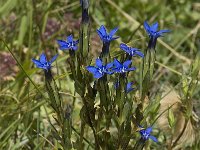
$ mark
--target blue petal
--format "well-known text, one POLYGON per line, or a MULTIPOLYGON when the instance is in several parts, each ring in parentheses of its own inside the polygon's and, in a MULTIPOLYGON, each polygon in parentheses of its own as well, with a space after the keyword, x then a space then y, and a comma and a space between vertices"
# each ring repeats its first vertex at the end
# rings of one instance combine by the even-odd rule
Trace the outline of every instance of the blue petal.
POLYGON ((126 69, 129 71, 133 71, 137 69, 134 67, 126 69))
POLYGON ((42 65, 39 60, 33 59, 32 58, 32 61, 35 65, 39 66, 37 65, 42 65))
POLYGON ((103 66, 102 61, 101 59, 97 58, 96 61, 96 65, 99 69, 100 68, 103 66))
POLYGON ((97 33, 102 41, 103 41, 103 37, 102 33, 98 30, 97 29, 97 33))
POLYGON ((133 82, 129 82, 128 84, 127 82, 127 89, 131 88, 133 84, 133 82))
POLYGON ((61 50, 64 50, 69 49, 69 44, 66 42, 62 40, 57 40, 57 42, 59 45, 61 50))
POLYGON ((114 29, 110 31, 109 36, 112 37, 113 37, 113 35, 117 32, 118 28, 117 26, 115 29, 114 27, 114 29))
POLYGON ((131 46, 131 51, 138 51, 140 49, 136 48, 132 48, 131 46))
POLYGON ((129 66, 132 62, 131 60, 128 60, 124 62, 123 65, 124 67, 128 68, 129 66))
POLYGON ((145 55, 141 52, 136 50, 135 53, 139 56, 143 58, 144 56, 145 55))
POLYGON ((120 45, 120 49, 121 49, 129 53, 128 46, 126 44, 122 43, 120 45))
POLYGON ((57 59, 58 55, 59 54, 56 55, 51 59, 49 63, 51 64, 57 59))
POLYGON ((161 37, 163 33, 167 33, 171 31, 169 30, 161 30, 157 32, 161 37))
POLYGON ((148 137, 154 141, 154 142, 158 142, 157 138, 151 135, 148 137))
POLYGON ((57 43, 60 45, 58 46, 66 45, 67 42, 62 40, 57 40, 57 43))
POLYGON ((75 43, 73 44, 77 45, 79 42, 79 40, 77 40, 73 42, 75 43))
POLYGON ((121 50, 122 49, 127 49, 128 46, 126 44, 122 43, 120 45, 121 50))
POLYGON ((122 67, 122 65, 115 57, 114 61, 114 65, 118 68, 122 67))
POLYGON ((126 91, 127 93, 131 92, 134 88, 132 88, 133 82, 129 82, 128 84, 127 82, 126 91))
POLYGON ((104 72, 110 75, 111 75, 115 72, 109 71, 104 72))
POLYGON ((78 48, 78 46, 73 46, 72 48, 75 52, 78 48))
POLYGON ((110 63, 109 62, 106 66, 106 69, 111 69, 109 68, 113 67, 113 62, 110 63))
POLYGON ((147 33, 149 33, 150 27, 148 23, 147 22, 146 20, 144 23, 144 27, 147 33))
POLYGON ((43 52, 40 57, 40 62, 43 64, 47 62, 46 56, 43 52))
POLYGON ((95 67, 93 66, 87 66, 86 69, 90 72, 94 74, 99 70, 95 67))
POLYGON ((98 72, 97 72, 95 73, 94 74, 94 78, 97 78, 98 79, 102 77, 104 75, 98 72))
POLYGON ((102 24, 99 29, 100 33, 101 31, 102 36, 108 35, 107 34, 106 29, 102 24))
POLYGON ((144 130, 149 134, 152 132, 152 127, 148 127, 148 128, 144 130))
POLYGON ((69 35, 67 38, 67 42, 70 42, 68 43, 73 42, 73 35, 69 35))
POLYGON ((154 23, 151 27, 151 30, 154 32, 156 32, 158 28, 158 22, 154 23))

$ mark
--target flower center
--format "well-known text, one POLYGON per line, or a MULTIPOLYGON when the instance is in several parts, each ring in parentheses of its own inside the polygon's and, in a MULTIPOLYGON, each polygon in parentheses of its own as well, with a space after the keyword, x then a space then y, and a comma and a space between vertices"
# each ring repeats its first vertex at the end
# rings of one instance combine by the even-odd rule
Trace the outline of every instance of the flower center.
POLYGON ((143 132, 143 138, 147 140, 149 138, 149 134, 145 132, 143 132))
POLYGON ((70 48, 71 47, 74 47, 75 45, 73 41, 69 43, 70 48))
POLYGON ((108 35, 104 35, 106 36, 103 36, 103 39, 106 41, 110 41, 111 39, 112 38, 108 35))
POLYGON ((126 67, 123 66, 120 70, 120 71, 124 73, 125 71, 126 73, 126 67))
POLYGON ((103 67, 98 69, 99 73, 103 74, 104 73, 106 72, 106 69, 103 65, 103 67))

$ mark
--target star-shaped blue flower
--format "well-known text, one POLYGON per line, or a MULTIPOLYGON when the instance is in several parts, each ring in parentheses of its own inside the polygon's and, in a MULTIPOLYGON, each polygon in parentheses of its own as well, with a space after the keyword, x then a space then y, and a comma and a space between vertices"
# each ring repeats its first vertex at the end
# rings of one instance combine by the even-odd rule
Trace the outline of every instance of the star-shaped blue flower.
POLYGON ((134 83, 135 82, 128 82, 126 86, 126 93, 128 93, 134 90, 134 88, 132 87, 134 83))
POLYGON ((146 141, 147 140, 150 138, 151 139, 155 142, 158 142, 157 138, 151 135, 152 129, 152 127, 147 127, 149 128, 143 129, 142 127, 139 128, 142 128, 140 131, 139 131, 142 139, 146 141))
POLYGON ((59 45, 60 50, 70 50, 68 49, 76 51, 78 48, 78 46, 77 46, 79 42, 79 40, 75 40, 74 42, 73 37, 72 35, 69 35, 66 40, 66 41, 61 40, 57 40, 57 42, 59 45))
POLYGON ((99 79, 100 78, 103 76, 105 75, 103 74, 113 74, 113 72, 108 70, 110 70, 110 69, 113 65, 113 63, 109 63, 105 65, 103 65, 103 63, 101 59, 97 58, 96 61, 96 66, 98 67, 91 66, 87 66, 86 68, 89 72, 93 73, 94 77, 95 78, 99 79))
POLYGON ((163 36, 163 33, 167 33, 171 31, 169 30, 163 30, 157 31, 158 29, 158 22, 157 22, 151 25, 153 26, 150 26, 147 22, 146 20, 144 23, 144 27, 150 38, 150 41, 148 47, 151 48, 155 48, 156 42, 158 37, 159 37, 163 36))
MULTIPOLYGON (((130 83, 127 83, 125 90, 126 93, 128 93, 132 91, 133 90, 135 89, 133 87, 132 89, 133 82, 128 82, 130 83)), ((114 85, 115 90, 116 89, 119 88, 120 84, 118 80, 114 85)))
POLYGON ((130 64, 132 63, 131 60, 128 60, 123 63, 120 62, 116 59, 114 59, 114 64, 115 68, 113 68, 113 72, 114 71, 117 73, 124 73, 130 71, 136 70, 136 68, 134 67, 129 68, 130 64))
POLYGON ((97 28, 97 32, 100 38, 103 42, 104 43, 110 43, 111 41, 116 39, 120 37, 116 36, 118 37, 113 37, 116 32, 117 32, 118 28, 117 27, 110 31, 110 33, 107 33, 106 29, 102 24, 98 30, 97 28))
POLYGON ((120 44, 120 49, 121 49, 127 53, 131 56, 133 56, 137 55, 143 58, 144 56, 144 55, 140 50, 136 48, 130 47, 123 43, 120 44))
POLYGON ((51 64, 55 61, 58 56, 58 54, 53 57, 50 61, 47 61, 46 55, 43 53, 40 55, 40 59, 39 60, 33 59, 32 58, 32 62, 38 67, 36 68, 40 68, 43 69, 47 71, 51 68, 51 64))

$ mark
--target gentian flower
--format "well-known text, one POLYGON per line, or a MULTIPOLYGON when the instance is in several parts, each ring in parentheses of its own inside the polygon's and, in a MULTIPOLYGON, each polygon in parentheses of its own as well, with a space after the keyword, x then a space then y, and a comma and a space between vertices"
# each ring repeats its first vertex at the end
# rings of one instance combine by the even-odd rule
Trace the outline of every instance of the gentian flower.
POLYGON ((134 90, 134 88, 132 88, 132 85, 135 83, 131 82, 128 82, 126 86, 126 91, 125 89, 126 93, 128 93, 134 90))
POLYGON ((108 70, 113 66, 113 63, 108 63, 107 65, 103 65, 103 63, 101 59, 97 58, 96 61, 96 66, 98 67, 91 66, 87 66, 86 68, 89 72, 93 73, 94 77, 98 79, 102 77, 103 76, 105 75, 103 74, 112 74, 114 73, 108 70))
MULTIPOLYGON (((146 141, 147 140, 150 138, 151 139, 155 142, 158 142, 157 138, 151 135, 152 129, 152 127, 149 127, 145 129, 142 129, 139 131, 142 139, 146 141)), ((141 126, 140 128, 142 128, 141 126)))
MULTIPOLYGON (((133 87, 132 89, 133 82, 128 82, 130 83, 127 83, 125 90, 126 93, 128 93, 132 91, 133 90, 135 89, 133 87)), ((120 84, 119 81, 118 81, 114 83, 114 87, 115 89, 119 88, 120 84)))
POLYGON ((47 71, 51 68, 51 64, 55 61, 58 56, 58 54, 53 57, 50 61, 47 61, 46 55, 43 53, 42 53, 39 60, 33 59, 32 58, 32 62, 38 67, 36 68, 40 68, 43 69, 47 71))
POLYGON ((144 56, 144 55, 139 49, 130 47, 123 43, 120 44, 120 49, 121 49, 127 53, 131 56, 133 56, 137 55, 143 58, 144 56))
POLYGON ((103 42, 104 43, 110 43, 111 41, 116 39, 120 37, 116 36, 118 37, 113 37, 116 32, 118 29, 117 27, 110 31, 110 33, 107 33, 106 29, 102 24, 98 30, 97 28, 97 32, 100 38, 103 42))
POLYGON ((74 36, 70 35, 68 36, 66 41, 61 40, 57 40, 58 45, 59 43, 60 49, 61 50, 68 50, 69 49, 70 50, 74 50, 75 52, 78 48, 78 46, 77 46, 79 42, 79 40, 74 41, 73 38, 73 37, 74 36))
POLYGON ((131 60, 128 60, 123 63, 120 62, 116 59, 114 59, 114 64, 115 68, 113 68, 113 72, 114 71, 117 73, 124 73, 130 71, 136 70, 136 68, 135 67, 129 68, 130 64, 131 64, 131 60))
POLYGON ((171 31, 169 30, 163 30, 157 31, 158 29, 158 22, 154 23, 151 27, 145 20, 144 25, 144 27, 150 38, 149 44, 148 46, 149 48, 153 48, 155 49, 157 38, 163 36, 163 33, 167 33, 171 31))

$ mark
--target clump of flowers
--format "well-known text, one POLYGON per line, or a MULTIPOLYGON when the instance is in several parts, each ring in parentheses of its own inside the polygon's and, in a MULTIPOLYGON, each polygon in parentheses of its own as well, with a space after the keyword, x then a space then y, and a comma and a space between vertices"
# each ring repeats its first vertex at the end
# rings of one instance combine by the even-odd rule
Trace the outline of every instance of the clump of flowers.
MULTIPOLYGON (((81 120, 84 124, 88 124, 92 131, 95 138, 95 149, 104 148, 99 141, 103 142, 108 147, 112 145, 113 140, 110 132, 107 132, 112 125, 114 119, 118 133, 117 141, 119 141, 118 146, 114 149, 119 149, 125 147, 124 143, 129 143, 130 139, 129 137, 133 137, 131 132, 123 133, 121 129, 131 131, 131 121, 133 100, 129 98, 128 94, 131 94, 134 89, 133 85, 138 83, 131 82, 127 82, 131 77, 128 72, 136 70, 136 67, 132 66, 132 60, 134 56, 138 56, 144 60, 145 56, 140 49, 129 46, 122 42, 119 47, 126 53, 126 58, 121 57, 120 61, 116 58, 112 58, 109 53, 110 43, 120 37, 114 36, 118 29, 119 28, 114 28, 108 33, 104 25, 101 25, 97 32, 103 43, 101 55, 95 60, 95 66, 89 64, 92 62, 86 58, 90 56, 83 52, 84 43, 89 43, 89 41, 83 41, 88 38, 80 37, 80 45, 78 40, 74 40, 72 35, 67 36, 66 41, 62 40, 57 40, 60 50, 69 50, 70 56, 74 56, 69 61, 72 74, 75 86, 75 90, 81 97, 83 104, 81 111, 81 120), (91 78, 88 78, 89 73, 92 73, 95 80, 92 87, 91 78), (100 132, 100 126, 106 126, 105 131, 100 132), (114 89, 110 87, 110 83, 114 84, 114 89), (80 48, 79 52, 76 51, 80 48), (126 138, 124 138, 126 133, 126 138)), ((57 121, 63 133, 62 136, 62 145, 64 148, 67 144, 67 149, 70 149, 72 144, 69 142, 72 135, 67 133, 66 128, 70 131, 72 126, 70 121, 71 109, 65 110, 63 104, 61 97, 53 77, 49 78, 48 71, 49 73, 53 63, 59 55, 55 55, 49 62, 46 57, 46 56, 43 52, 38 60, 32 59, 33 63, 39 68, 45 70, 46 86, 51 102, 50 104, 57 115, 58 121, 57 121), (65 114, 63 112, 67 112, 67 118, 65 114)), ((170 31, 168 30, 162 30, 158 31, 158 22, 150 26, 145 20, 144 27, 150 38, 148 48, 155 48, 157 38, 170 31)), ((134 148, 138 149, 143 146, 148 139, 152 139, 154 142, 158 142, 157 138, 151 135, 152 127, 149 127, 145 129, 141 127, 139 131, 141 138, 136 143, 134 148)), ((89 4, 84 1, 80 1, 82 6, 84 15, 81 17, 88 17, 87 10, 83 5, 89 4)), ((136 115, 137 124, 141 123, 140 118, 144 118, 142 112, 136 115)), ((146 81, 150 78, 147 74, 144 79, 143 77, 141 82, 151 83, 146 81)), ((85 18, 83 22, 85 29, 89 19, 85 18)), ((141 106, 137 105, 136 112, 137 113, 142 110, 141 106)), ((152 71, 154 69, 148 69, 145 73, 152 71)), ((87 51, 84 48, 85 53, 89 51, 89 47, 87 51)), ((148 63, 147 68, 152 64, 148 63)), ((82 35, 86 35, 86 33, 80 33, 82 35)), ((83 128, 80 132, 84 132, 83 128)), ((146 65, 144 62, 142 66, 146 65)), ((84 32, 84 30, 80 31, 84 32)))

